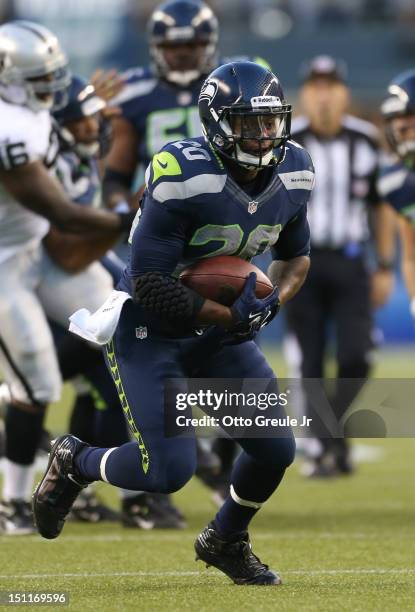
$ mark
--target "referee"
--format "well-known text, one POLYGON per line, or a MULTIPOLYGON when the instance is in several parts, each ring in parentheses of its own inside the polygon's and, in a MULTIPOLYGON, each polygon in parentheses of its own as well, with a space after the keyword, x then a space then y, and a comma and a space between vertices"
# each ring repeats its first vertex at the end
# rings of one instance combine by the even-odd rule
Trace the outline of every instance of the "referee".
MULTIPOLYGON (((369 223, 369 208, 376 214, 378 201, 376 182, 379 153, 376 128, 371 124, 345 113, 349 103, 349 91, 346 81, 346 68, 343 63, 328 56, 317 56, 307 65, 300 94, 305 114, 293 121, 292 138, 306 148, 313 160, 316 173, 316 181, 308 212, 311 235, 311 268, 305 283, 299 294, 285 306, 289 330, 295 336, 300 352, 300 365, 302 378, 324 378, 324 363, 330 323, 334 329, 336 341, 337 379, 331 398, 331 407, 337 418, 341 418, 360 390, 370 371, 372 323, 371 280, 366 261, 366 246, 370 238, 369 223)), ((324 416, 320 419, 308 405, 307 412, 313 419, 315 436, 320 440, 319 449, 309 466, 308 476, 326 476, 351 473, 352 469, 347 441, 343 439, 331 439, 324 425, 324 416)), ((389 292, 391 280, 391 261, 384 257, 378 259, 379 270, 376 276, 376 300, 380 306, 389 292)))

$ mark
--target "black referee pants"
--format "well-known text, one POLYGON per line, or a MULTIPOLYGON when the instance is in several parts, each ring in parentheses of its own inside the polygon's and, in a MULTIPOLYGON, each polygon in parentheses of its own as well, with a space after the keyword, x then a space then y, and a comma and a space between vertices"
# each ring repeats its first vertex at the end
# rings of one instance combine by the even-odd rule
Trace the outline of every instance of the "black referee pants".
MULTIPOLYGON (((327 344, 327 330, 329 322, 333 322, 336 340, 337 374, 337 382, 330 396, 332 410, 339 420, 353 401, 369 374, 370 364, 372 321, 369 276, 362 256, 346 257, 343 252, 326 249, 313 249, 311 256, 311 266, 307 279, 298 294, 289 302, 285 308, 289 330, 296 336, 302 353, 301 373, 303 378, 324 378, 324 361, 327 344)), ((308 416, 313 417, 314 434, 322 440, 329 436, 323 421, 315 413, 311 405, 308 405, 308 416)))

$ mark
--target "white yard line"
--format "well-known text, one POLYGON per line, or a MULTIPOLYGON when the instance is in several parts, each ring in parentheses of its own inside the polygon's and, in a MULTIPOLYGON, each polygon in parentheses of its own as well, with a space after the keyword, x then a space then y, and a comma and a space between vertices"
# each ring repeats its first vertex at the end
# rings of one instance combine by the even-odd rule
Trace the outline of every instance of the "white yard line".
MULTIPOLYGON (((125 535, 121 533, 90 535, 92 534, 84 534, 64 535, 57 540, 52 541, 44 539, 37 535, 17 536, 8 536, 0 535, 0 541, 2 545, 10 543, 13 544, 27 544, 32 543, 56 546, 70 542, 159 542, 180 542, 184 540, 192 541, 196 538, 196 533, 175 533, 153 532, 143 531, 137 530, 136 535, 125 535)), ((275 539, 273 540, 309 539, 318 540, 318 539, 339 540, 338 539, 365 540, 379 539, 379 533, 371 533, 357 532, 353 533, 345 532, 325 532, 317 533, 313 531, 289 531, 285 532, 263 532, 253 535, 253 539, 257 541, 275 539)), ((401 534, 394 533, 389 537, 394 540, 399 539, 408 539, 408 534, 404 532, 401 534)))
MULTIPOLYGON (((10 575, 4 574, 0 575, 0 579, 38 579, 61 578, 100 578, 123 577, 161 577, 165 576, 178 577, 196 576, 205 574, 205 571, 138 571, 136 572, 106 572, 98 573, 90 572, 68 573, 60 573, 16 574, 10 575)), ((303 575, 341 575, 345 574, 350 575, 384 575, 411 574, 415 574, 415 568, 366 568, 346 569, 342 569, 298 570, 284 570, 282 574, 303 575)), ((211 570, 211 573, 221 575, 217 570, 211 570)))

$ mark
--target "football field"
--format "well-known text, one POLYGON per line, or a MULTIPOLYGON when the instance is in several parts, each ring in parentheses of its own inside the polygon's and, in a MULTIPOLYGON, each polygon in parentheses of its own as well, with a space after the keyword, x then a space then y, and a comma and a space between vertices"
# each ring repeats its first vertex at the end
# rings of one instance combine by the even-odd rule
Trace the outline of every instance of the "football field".
MULTIPOLYGON (((194 479, 174 499, 187 516, 188 526, 184 531, 145 531, 127 530, 113 524, 84 525, 68 523, 59 540, 49 542, 37 536, 0 538, 0 591, 68 593, 70 610, 294 610, 413 610, 415 597, 415 534, 414 441, 410 439, 386 440, 356 440, 354 448, 358 462, 356 476, 326 481, 309 481, 300 476, 298 463, 292 466, 278 493, 267 503, 252 525, 251 532, 254 550, 262 560, 281 573, 283 585, 279 587, 235 587, 226 577, 194 560, 193 540, 215 513, 209 490, 194 479)), ((412 359, 409 353, 384 357, 377 375, 409 376, 412 359)), ((57 407, 48 422, 57 430, 63 429, 66 405, 57 407)), ((112 504, 117 505, 116 491, 102 484, 99 493, 112 504)))

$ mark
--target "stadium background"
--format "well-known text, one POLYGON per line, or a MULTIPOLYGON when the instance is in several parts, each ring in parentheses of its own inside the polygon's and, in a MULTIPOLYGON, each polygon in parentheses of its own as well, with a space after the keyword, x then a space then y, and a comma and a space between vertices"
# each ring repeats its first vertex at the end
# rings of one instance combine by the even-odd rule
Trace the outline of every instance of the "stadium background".
MULTIPOLYGON (((268 505, 255 531, 258 553, 278 565, 289 583, 281 604, 281 610, 336 609, 354 610, 413 609, 414 504, 412 459, 413 440, 397 440, 359 442, 359 449, 366 449, 366 459, 353 479, 326 483, 307 483, 293 470, 278 498, 268 505)), ((35 536, 16 542, 0 538, 1 588, 70 591, 74 609, 137 610, 139 597, 142 610, 184 609, 275 609, 275 594, 261 594, 223 589, 224 581, 218 574, 205 572, 192 564, 191 541, 213 510, 200 484, 193 482, 176 499, 189 515, 189 529, 183 534, 128 533, 115 526, 109 535, 106 526, 97 526, 89 537, 90 526, 68 526, 67 535, 49 548, 35 536)), ((328 53, 347 61, 356 114, 378 122, 378 108, 389 79, 415 64, 415 3, 408 0, 217 0, 208 2, 220 17, 220 48, 223 55, 252 54, 264 56, 281 79, 288 99, 295 105, 300 66, 304 60, 318 53, 328 53)), ((149 0, 0 0, 0 22, 19 17, 41 22, 57 33, 70 57, 73 71, 88 77, 97 66, 122 69, 148 62, 145 22, 157 2, 149 0)), ((375 375, 379 377, 412 377, 414 326, 408 312, 408 301, 397 266, 397 280, 392 300, 375 315, 383 336, 375 375)), ((285 375, 285 366, 279 351, 282 321, 278 320, 267 330, 266 349, 277 372, 285 375)), ((54 433, 64 430, 72 390, 67 386, 62 404, 49 412, 48 425, 54 433)), ((106 487, 101 493, 115 505, 117 497, 106 487)))

